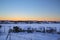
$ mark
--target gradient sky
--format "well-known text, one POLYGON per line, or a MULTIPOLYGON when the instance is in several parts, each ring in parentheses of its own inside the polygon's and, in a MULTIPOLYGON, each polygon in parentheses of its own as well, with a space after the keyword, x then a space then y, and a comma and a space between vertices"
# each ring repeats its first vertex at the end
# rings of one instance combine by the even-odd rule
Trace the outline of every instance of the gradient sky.
POLYGON ((59 20, 60 22, 60 0, 0 0, 0 20, 59 20))

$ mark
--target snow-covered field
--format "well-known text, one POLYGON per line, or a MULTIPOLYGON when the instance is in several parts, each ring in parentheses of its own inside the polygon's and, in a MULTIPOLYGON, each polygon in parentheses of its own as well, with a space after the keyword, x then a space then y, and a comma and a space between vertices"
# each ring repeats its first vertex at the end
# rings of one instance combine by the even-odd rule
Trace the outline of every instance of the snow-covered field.
MULTIPOLYGON (((40 33, 36 32, 32 33, 28 33, 24 32, 26 33, 21 32, 19 33, 10 33, 10 35, 9 35, 7 40, 60 40, 60 35, 58 34, 46 33, 40 33)), ((44 28, 49 27, 56 27, 58 32, 59 30, 60 32, 60 24, 1 24, 0 25, 2 25, 2 28, 0 30, 2 30, 2 33, 0 33, 0 40, 6 40, 7 34, 8 34, 8 30, 11 28, 13 28, 13 26, 18 26, 24 29, 28 29, 26 28, 30 27, 39 29, 41 27, 46 27, 44 28)))

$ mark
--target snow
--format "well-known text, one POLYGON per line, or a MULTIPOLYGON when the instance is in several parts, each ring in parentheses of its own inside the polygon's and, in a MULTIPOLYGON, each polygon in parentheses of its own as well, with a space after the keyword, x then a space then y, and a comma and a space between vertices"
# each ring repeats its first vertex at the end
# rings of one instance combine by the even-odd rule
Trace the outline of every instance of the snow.
MULTIPOLYGON (((12 34, 8 37, 8 40, 9 40, 9 38, 11 35, 11 40, 58 40, 56 39, 60 38, 60 35, 54 34, 42 33, 10 33, 12 34)), ((6 40, 6 35, 2 35, 4 36, 0 36, 0 40, 6 40)))
MULTIPOLYGON (((60 40, 60 35, 59 34, 49 33, 41 33, 37 32, 31 33, 25 33, 27 32, 23 33, 25 32, 22 32, 18 33, 10 33, 10 35, 9 35, 7 40, 60 40)), ((8 33, 8 31, 11 27, 11 30, 14 26, 18 26, 24 29, 27 29, 28 27, 35 28, 39 29, 39 28, 43 27, 47 28, 45 27, 54 27, 52 28, 56 27, 58 32, 59 30, 60 32, 59 28, 60 30, 60 24, 1 24, 0 25, 2 25, 2 28, 0 30, 2 30, 2 33, 0 33, 0 40, 6 40, 7 35, 8 33)))

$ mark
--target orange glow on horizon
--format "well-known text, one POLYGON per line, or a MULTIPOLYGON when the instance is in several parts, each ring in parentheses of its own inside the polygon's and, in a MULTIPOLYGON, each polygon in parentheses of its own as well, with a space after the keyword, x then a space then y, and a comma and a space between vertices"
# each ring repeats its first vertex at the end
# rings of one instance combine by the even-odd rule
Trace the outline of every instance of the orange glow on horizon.
POLYGON ((0 17, 0 20, 15 20, 13 21, 22 20, 33 20, 44 21, 60 21, 60 18, 46 18, 46 17, 34 18, 22 17, 11 17, 13 18, 9 17, 5 17, 7 18, 0 17))

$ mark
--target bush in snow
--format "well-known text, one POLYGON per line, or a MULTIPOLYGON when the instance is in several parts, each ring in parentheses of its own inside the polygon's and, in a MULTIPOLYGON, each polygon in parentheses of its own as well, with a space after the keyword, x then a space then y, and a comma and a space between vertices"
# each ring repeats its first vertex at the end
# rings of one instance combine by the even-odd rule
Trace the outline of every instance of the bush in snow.
POLYGON ((57 32, 57 34, 60 34, 60 32, 57 32))
POLYGON ((33 29, 29 27, 28 29, 27 27, 27 33, 33 33, 35 31, 33 29))
POLYGON ((44 33, 45 33, 45 27, 42 27, 42 30, 39 30, 44 33))
POLYGON ((20 32, 22 29, 21 30, 18 26, 14 26, 16 27, 13 27, 13 32, 20 32))
POLYGON ((40 27, 40 28, 35 31, 37 32, 41 32, 45 33, 45 27, 40 27))
POLYGON ((47 27, 46 30, 47 33, 53 33, 57 30, 52 28, 53 27, 47 27))
POLYGON ((59 31, 58 30, 57 34, 60 34, 60 28, 59 31))

